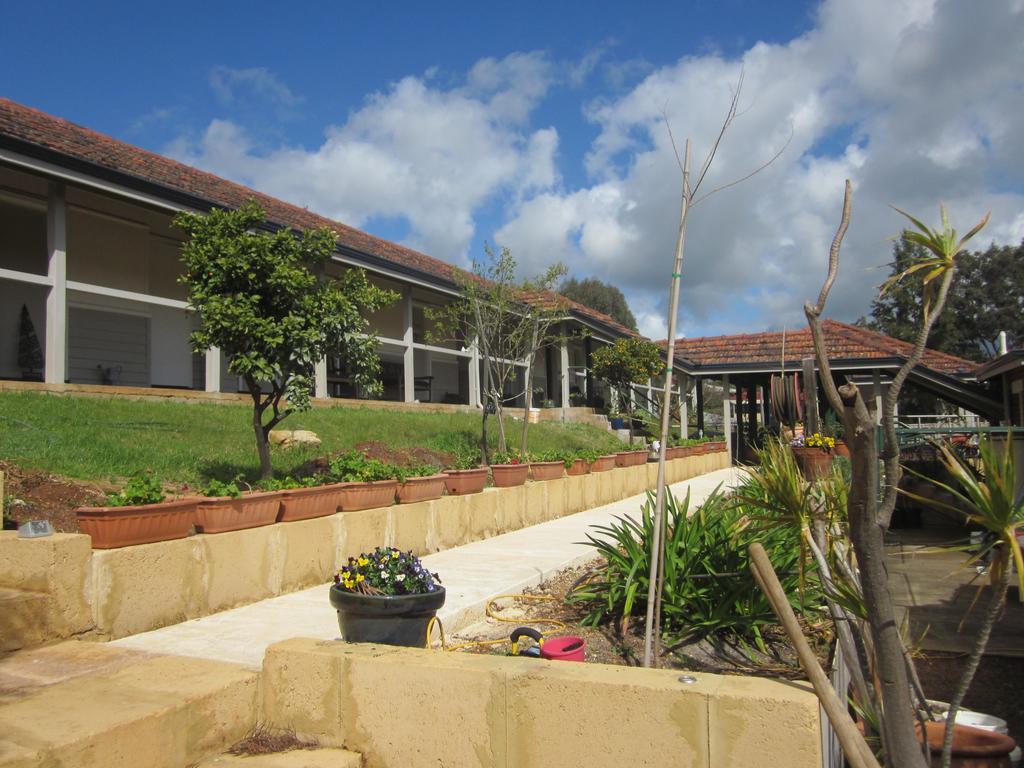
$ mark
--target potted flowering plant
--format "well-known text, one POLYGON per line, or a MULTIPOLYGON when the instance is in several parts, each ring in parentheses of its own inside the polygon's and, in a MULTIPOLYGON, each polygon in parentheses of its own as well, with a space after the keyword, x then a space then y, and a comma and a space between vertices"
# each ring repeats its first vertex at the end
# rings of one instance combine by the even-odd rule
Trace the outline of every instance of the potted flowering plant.
POLYGON ((343 511, 352 511, 393 505, 398 486, 399 469, 393 465, 379 460, 369 458, 368 454, 358 451, 350 451, 339 455, 330 461, 328 475, 332 481, 345 484, 339 489, 339 505, 343 511))
POLYGON ((526 481, 529 470, 529 464, 523 461, 522 457, 517 453, 498 453, 493 456, 490 464, 494 487, 510 487, 522 485, 526 481))
POLYGON ((570 457, 564 452, 548 451, 528 455, 531 478, 535 481, 543 481, 561 478, 566 467, 566 459, 570 457))
POLYGON ((440 498, 443 494, 445 489, 445 476, 436 465, 427 464, 416 467, 399 469, 398 503, 412 503, 440 498))
POLYGON ((196 512, 197 498, 193 496, 168 501, 162 485, 151 473, 143 473, 132 476, 121 492, 108 495, 107 504, 101 507, 81 507, 75 510, 81 531, 91 536, 93 548, 104 549, 183 538, 189 535, 196 512))
POLYGON ((835 442, 834 438, 816 432, 810 435, 799 435, 792 440, 790 444, 799 465, 805 477, 809 480, 819 479, 827 475, 832 458, 835 442))
POLYGON ((342 638, 350 642, 369 642, 412 647, 425 647, 427 640, 427 629, 430 621, 444 604, 445 590, 437 574, 429 572, 411 552, 404 553, 397 549, 379 547, 372 552, 349 558, 347 565, 336 573, 330 592, 330 604, 336 609, 342 638))
POLYGON ((453 467, 444 471, 445 477, 445 485, 448 493, 452 495, 463 495, 481 492, 486 484, 488 470, 486 466, 481 466, 478 454, 474 452, 461 455, 457 458, 453 467))

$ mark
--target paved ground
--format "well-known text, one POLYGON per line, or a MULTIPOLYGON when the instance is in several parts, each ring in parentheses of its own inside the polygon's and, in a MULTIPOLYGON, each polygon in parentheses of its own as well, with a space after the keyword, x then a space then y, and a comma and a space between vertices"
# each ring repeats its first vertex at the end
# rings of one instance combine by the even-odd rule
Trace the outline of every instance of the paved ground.
MULTIPOLYGON (((638 495, 615 503, 425 557, 424 562, 429 569, 440 574, 447 589, 446 606, 438 613, 448 634, 483 618, 488 599, 500 594, 514 593, 593 557, 591 547, 581 544, 589 527, 606 523, 614 518, 638 512, 644 496, 638 495)), ((328 603, 328 584, 316 587, 115 641, 109 645, 161 654, 181 655, 236 663, 255 668, 260 668, 267 646, 290 637, 338 637, 337 616, 328 603)), ((673 493, 682 497, 689 488, 692 504, 702 501, 719 485, 731 486, 737 478, 737 470, 722 469, 672 486, 673 493)))
MULTIPOLYGON (((966 652, 972 647, 990 592, 988 575, 981 576, 968 563, 971 554, 961 548, 967 543, 966 529, 932 516, 922 528, 893 530, 886 541, 890 588, 902 620, 908 623, 911 642, 921 648, 929 651, 966 652)), ((986 654, 1024 657, 1024 607, 1019 598, 1016 587, 1011 587, 1003 612, 993 629, 986 654)))

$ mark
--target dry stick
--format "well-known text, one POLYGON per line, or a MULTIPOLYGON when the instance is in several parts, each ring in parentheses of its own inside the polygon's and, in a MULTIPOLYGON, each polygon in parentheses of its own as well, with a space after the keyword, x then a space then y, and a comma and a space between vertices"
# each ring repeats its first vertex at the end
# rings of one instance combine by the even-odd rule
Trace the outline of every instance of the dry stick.
POLYGON ((881 768, 870 748, 849 714, 845 703, 839 698, 809 645, 764 549, 760 544, 754 543, 749 548, 752 572, 759 586, 771 604, 773 609, 789 638, 824 710, 837 734, 841 745, 852 768, 881 768))
POLYGON ((669 428, 673 362, 682 265, 684 255, 686 223, 691 193, 689 186, 690 154, 690 142, 687 138, 684 152, 682 193, 680 215, 671 286, 667 352, 667 360, 661 430, 661 443, 659 452, 653 535, 649 573, 649 586, 645 624, 644 667, 650 667, 658 661, 658 650, 655 645, 660 645, 660 624, 661 582, 664 572, 663 544, 665 521, 666 467, 667 439, 669 428))
MULTIPOLYGON (((890 489, 886 488, 882 504, 878 506, 870 496, 875 491, 862 487, 853 489, 847 506, 852 539, 868 557, 877 557, 882 564, 862 561, 866 576, 861 588, 868 609, 870 632, 866 633, 874 642, 874 660, 875 686, 884 715, 881 732, 889 763, 909 766, 925 764, 927 750, 916 737, 911 725, 916 714, 910 700, 905 697, 911 686, 907 669, 909 658, 905 645, 895 626, 895 614, 884 573, 882 530, 888 527, 889 518, 884 512, 890 489)), ((855 445, 873 438, 873 425, 856 385, 847 382, 840 391, 834 381, 821 325, 821 316, 837 274, 841 245, 849 224, 852 193, 850 182, 846 180, 841 221, 830 248, 828 273, 816 304, 805 303, 804 309, 811 331, 821 384, 832 407, 839 413, 843 413, 848 435, 853 434, 855 445)), ((920 337, 912 353, 890 386, 883 409, 883 429, 885 433, 886 453, 895 440, 895 430, 891 436, 885 428, 886 418, 891 419, 892 408, 888 396, 897 394, 906 376, 922 357, 924 344, 920 337)), ((853 454, 854 483, 860 471, 873 490, 875 466, 863 466, 858 447, 853 454)), ((937 307, 940 312, 952 275, 944 276, 937 307)), ((885 459, 886 471, 899 471, 898 451, 895 460, 885 459)), ((924 321, 929 330, 934 319, 924 321)))

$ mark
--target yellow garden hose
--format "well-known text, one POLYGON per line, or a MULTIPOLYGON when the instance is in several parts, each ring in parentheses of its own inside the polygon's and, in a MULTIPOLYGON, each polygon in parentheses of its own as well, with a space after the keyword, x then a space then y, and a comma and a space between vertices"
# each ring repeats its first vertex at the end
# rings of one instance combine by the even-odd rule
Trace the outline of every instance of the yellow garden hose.
MULTIPOLYGON (((448 646, 441 620, 436 616, 429 621, 426 632, 426 647, 432 648, 431 638, 434 626, 438 628, 440 636, 440 647, 444 652, 453 651, 476 647, 487 647, 506 644, 510 642, 508 638, 503 638, 494 640, 474 641, 448 646)), ((531 601, 554 601, 559 599, 553 596, 541 595, 503 594, 490 599, 487 604, 486 611, 487 618, 498 622, 513 623, 521 623, 523 618, 508 618, 495 615, 496 603, 500 600, 505 599, 531 601)), ((529 620, 529 623, 541 623, 552 625, 552 629, 539 634, 543 636, 551 634, 558 629, 563 629, 567 627, 566 623, 552 618, 540 617, 529 620)))

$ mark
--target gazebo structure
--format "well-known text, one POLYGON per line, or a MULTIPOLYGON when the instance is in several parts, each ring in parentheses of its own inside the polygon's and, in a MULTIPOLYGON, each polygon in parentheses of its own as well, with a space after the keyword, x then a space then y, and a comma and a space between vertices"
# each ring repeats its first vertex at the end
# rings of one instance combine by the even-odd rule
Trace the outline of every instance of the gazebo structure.
MULTIPOLYGON (((767 402, 771 375, 801 373, 804 382, 817 376, 810 328, 804 327, 797 330, 676 339, 674 368, 695 380, 697 429, 704 432, 704 385, 707 380, 719 381, 723 389, 723 430, 735 458, 743 458, 748 450, 760 444, 759 428, 777 428, 767 402)), ((823 328, 829 358, 836 379, 847 378, 860 385, 866 402, 878 412, 885 390, 912 350, 911 344, 868 329, 826 318, 823 328)), ((996 421, 1003 417, 1003 398, 994 395, 976 376, 978 364, 955 356, 929 349, 909 377, 909 382, 951 404, 984 418, 996 421)), ((817 400, 815 387, 808 394, 817 400)))

